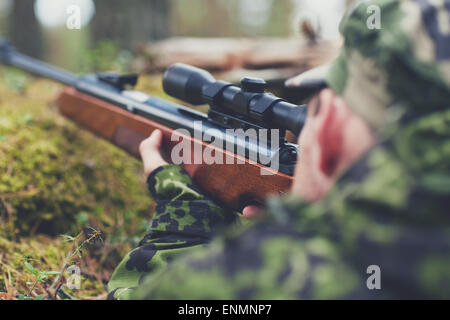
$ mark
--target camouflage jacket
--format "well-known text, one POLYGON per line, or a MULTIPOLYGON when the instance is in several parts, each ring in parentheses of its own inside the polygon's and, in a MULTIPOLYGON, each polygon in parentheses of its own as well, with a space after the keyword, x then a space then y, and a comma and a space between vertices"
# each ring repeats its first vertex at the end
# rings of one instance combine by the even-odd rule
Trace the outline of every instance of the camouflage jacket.
POLYGON ((325 199, 315 204, 304 203, 292 197, 268 200, 266 218, 251 225, 232 227, 235 216, 226 212, 202 195, 192 184, 191 178, 181 169, 175 166, 166 166, 158 169, 149 178, 149 187, 157 203, 156 213, 147 234, 138 247, 129 253, 115 271, 109 283, 109 298, 122 299, 332 299, 349 298, 450 298, 450 110, 426 116, 403 127, 370 151, 348 170, 325 199))

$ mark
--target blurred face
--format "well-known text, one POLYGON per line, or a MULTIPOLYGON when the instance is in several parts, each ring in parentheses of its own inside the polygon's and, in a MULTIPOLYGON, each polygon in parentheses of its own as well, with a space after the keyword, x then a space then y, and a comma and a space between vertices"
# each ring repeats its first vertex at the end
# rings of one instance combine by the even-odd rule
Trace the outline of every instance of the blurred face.
POLYGON ((374 145, 374 138, 371 130, 365 122, 349 108, 343 99, 337 96, 329 89, 324 89, 308 102, 308 117, 298 142, 300 146, 300 157, 296 168, 292 192, 307 201, 316 201, 322 198, 331 188, 341 173, 374 145))

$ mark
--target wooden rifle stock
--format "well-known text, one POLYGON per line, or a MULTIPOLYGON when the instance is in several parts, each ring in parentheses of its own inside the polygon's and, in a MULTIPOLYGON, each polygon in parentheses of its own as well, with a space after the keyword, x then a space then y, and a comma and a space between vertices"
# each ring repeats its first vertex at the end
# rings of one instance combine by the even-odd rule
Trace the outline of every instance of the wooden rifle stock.
MULTIPOLYGON (((224 160, 224 164, 186 164, 182 166, 193 178, 196 183, 207 195, 220 204, 231 209, 239 211, 245 206, 255 201, 262 203, 266 197, 272 194, 278 194, 287 192, 292 182, 292 177, 276 171, 222 149, 214 147, 203 141, 198 140, 190 136, 182 136, 192 144, 192 150, 196 150, 193 145, 201 145, 202 153, 205 148, 214 148, 215 155, 219 154, 224 160), (260 170, 267 170, 272 175, 262 175, 260 170), (236 164, 238 159, 245 164, 236 164)), ((164 137, 163 152, 169 154, 179 140, 173 141, 172 135, 179 136, 182 135, 173 129, 141 116, 136 115, 107 102, 80 92, 72 87, 68 87, 63 90, 57 101, 58 108, 63 115, 93 132, 99 136, 106 139, 139 159, 139 145, 145 139, 156 129, 162 130, 164 137)))

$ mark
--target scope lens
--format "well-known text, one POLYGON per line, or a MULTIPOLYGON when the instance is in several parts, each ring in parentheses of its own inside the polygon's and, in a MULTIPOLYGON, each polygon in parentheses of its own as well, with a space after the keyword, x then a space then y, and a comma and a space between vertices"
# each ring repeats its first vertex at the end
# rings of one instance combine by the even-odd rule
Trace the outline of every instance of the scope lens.
POLYGON ((165 92, 171 96, 179 99, 194 105, 200 105, 205 103, 202 94, 203 87, 216 81, 210 73, 205 70, 179 63, 168 68, 163 77, 163 88, 165 92))

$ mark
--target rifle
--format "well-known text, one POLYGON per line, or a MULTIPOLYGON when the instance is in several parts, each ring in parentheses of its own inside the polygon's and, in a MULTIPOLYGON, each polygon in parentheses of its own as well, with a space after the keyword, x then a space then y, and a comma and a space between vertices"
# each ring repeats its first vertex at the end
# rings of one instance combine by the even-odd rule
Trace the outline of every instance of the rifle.
POLYGON ((217 80, 207 71, 183 64, 176 64, 167 69, 163 77, 163 89, 170 95, 193 105, 209 104, 210 108, 207 114, 128 88, 136 85, 139 77, 135 74, 121 75, 114 73, 99 73, 79 76, 19 53, 5 40, 0 39, 0 62, 66 85, 55 102, 61 114, 138 158, 140 143, 156 129, 163 131, 163 153, 170 154, 181 140, 195 151, 190 154, 182 152, 184 161, 181 165, 193 178, 197 185, 210 197, 225 207, 239 211, 248 204, 261 203, 268 195, 286 192, 290 187, 299 147, 284 140, 286 129, 299 135, 306 118, 306 107, 292 104, 271 94, 265 92, 265 83, 262 79, 244 78, 240 86, 217 80), (245 135, 244 129, 269 130, 270 136, 264 144, 245 135), (203 159, 195 161, 196 157, 207 151, 216 159, 224 159, 212 164, 203 159), (224 137, 226 148, 211 143, 212 135, 224 137), (250 156, 256 152, 271 160, 263 162, 260 155, 255 159, 250 156), (242 129, 231 135, 227 134, 232 129, 242 129), (273 169, 274 158, 278 161, 277 169, 273 169), (275 131, 281 134, 277 137, 272 135, 275 131), (202 138, 209 135, 209 139, 202 138))

